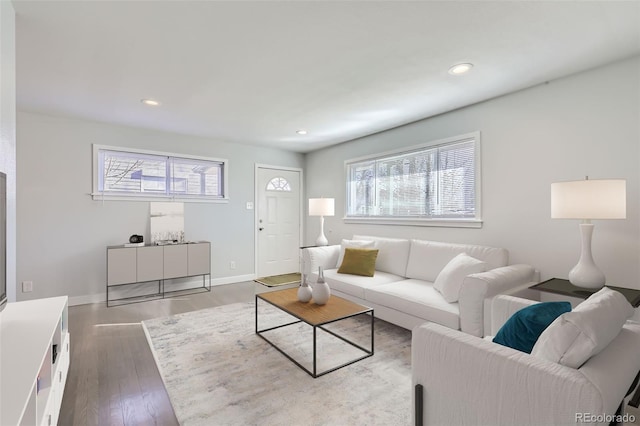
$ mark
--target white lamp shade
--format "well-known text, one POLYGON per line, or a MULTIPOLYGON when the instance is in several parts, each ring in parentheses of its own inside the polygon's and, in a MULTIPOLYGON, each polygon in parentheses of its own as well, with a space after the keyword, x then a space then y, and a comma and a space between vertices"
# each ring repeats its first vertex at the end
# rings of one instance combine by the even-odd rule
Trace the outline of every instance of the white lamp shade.
POLYGON ((334 198, 309 198, 309 216, 334 216, 334 198))
POLYGON ((626 181, 622 179, 606 179, 602 180, 587 180, 551 183, 551 217, 563 219, 626 219, 626 181))

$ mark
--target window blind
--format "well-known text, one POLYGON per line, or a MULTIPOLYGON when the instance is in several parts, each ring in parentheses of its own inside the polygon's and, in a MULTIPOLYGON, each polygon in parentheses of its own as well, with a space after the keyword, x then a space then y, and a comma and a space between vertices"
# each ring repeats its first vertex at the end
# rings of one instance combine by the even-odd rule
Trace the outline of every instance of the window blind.
POLYGON ((444 143, 359 161, 349 162, 347 166, 347 217, 391 217, 429 219, 464 218, 477 219, 476 202, 476 177, 479 172, 476 162, 476 139, 467 137, 444 143))

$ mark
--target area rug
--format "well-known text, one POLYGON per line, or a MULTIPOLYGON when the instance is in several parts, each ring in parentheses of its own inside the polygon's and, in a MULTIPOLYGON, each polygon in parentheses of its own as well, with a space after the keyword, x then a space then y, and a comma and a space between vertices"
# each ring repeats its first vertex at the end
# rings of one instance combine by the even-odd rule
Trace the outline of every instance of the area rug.
MULTIPOLYGON (((315 379, 290 361, 255 333, 255 303, 237 303, 143 322, 143 326, 178 420, 184 426, 199 425, 409 425, 411 421, 411 384, 410 353, 411 335, 409 331, 380 320, 375 320, 375 355, 315 379)), ((269 331, 267 336, 304 365, 311 365, 312 328, 303 323, 269 331)), ((318 331, 318 367, 321 371, 354 356, 352 347, 324 332, 318 331)), ((370 340, 370 319, 366 315, 331 324, 332 331, 344 334, 365 347, 370 340)), ((261 301, 258 305, 260 329, 292 321, 292 317, 261 301)))
POLYGON ((271 287, 275 287, 295 283, 299 283, 301 279, 301 273, 290 273, 286 274, 265 277, 257 278, 255 281, 266 286, 271 287))

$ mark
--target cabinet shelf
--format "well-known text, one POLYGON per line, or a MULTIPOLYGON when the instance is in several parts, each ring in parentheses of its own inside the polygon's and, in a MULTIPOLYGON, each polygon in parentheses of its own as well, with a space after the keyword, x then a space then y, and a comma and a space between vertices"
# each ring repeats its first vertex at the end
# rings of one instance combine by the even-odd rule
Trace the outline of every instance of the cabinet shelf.
POLYGON ((107 281, 106 290, 108 307, 164 298, 167 294, 180 292, 187 294, 207 291, 211 291, 210 258, 210 242, 205 242, 172 245, 131 247, 119 246, 112 246, 107 248, 107 281), (166 287, 174 287, 172 280, 181 280, 196 277, 202 277, 202 285, 170 290, 166 287), (128 291, 135 294, 126 294, 119 297, 110 297, 116 289, 124 293, 128 291), (147 289, 153 283, 153 289, 147 289))
POLYGON ((0 346, 0 377, 0 425, 44 425, 57 424, 70 361, 70 336, 68 330, 68 297, 60 297, 12 303, 1 313, 0 346), (53 348, 55 344, 57 355, 53 363, 53 348))

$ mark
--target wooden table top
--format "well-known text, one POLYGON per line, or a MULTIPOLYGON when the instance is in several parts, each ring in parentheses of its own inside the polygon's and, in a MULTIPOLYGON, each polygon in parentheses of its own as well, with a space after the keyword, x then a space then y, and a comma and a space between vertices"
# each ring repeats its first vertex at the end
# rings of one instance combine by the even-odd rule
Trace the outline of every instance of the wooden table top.
POLYGON ((331 295, 326 305, 318 305, 312 302, 300 302, 297 298, 297 293, 298 287, 262 293, 255 295, 259 298, 270 303, 275 306, 305 322, 313 326, 322 325, 334 321, 367 312, 372 311, 372 309, 358 304, 334 295, 331 295))

